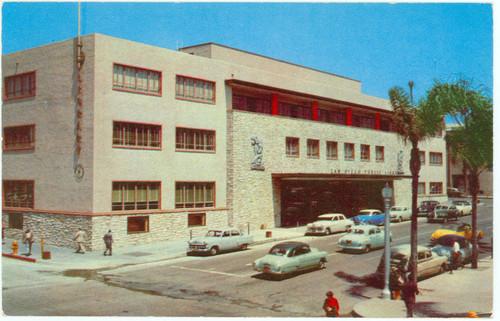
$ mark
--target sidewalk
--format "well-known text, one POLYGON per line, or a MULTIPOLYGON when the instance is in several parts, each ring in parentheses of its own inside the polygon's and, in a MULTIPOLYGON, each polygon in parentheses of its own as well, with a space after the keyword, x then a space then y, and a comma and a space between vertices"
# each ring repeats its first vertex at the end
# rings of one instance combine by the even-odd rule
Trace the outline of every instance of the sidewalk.
MULTIPOLYGON (((477 269, 472 269, 469 264, 465 268, 456 271, 452 274, 446 273, 429 278, 418 283, 419 288, 422 293, 417 296, 416 307, 414 312, 414 316, 427 318, 432 317, 467 317, 467 312, 472 311, 476 312, 479 317, 490 317, 493 310, 493 260, 489 258, 479 260, 477 269)), ((372 298, 355 305, 353 309, 353 314, 361 317, 374 318, 406 318, 406 308, 403 300, 383 300, 379 298, 372 298)))
MULTIPOLYGON (((42 258, 40 242, 33 243, 31 256, 25 256, 26 250, 26 246, 19 241, 19 256, 36 260, 33 264, 42 265, 60 270, 73 269, 101 269, 123 265, 129 265, 154 262, 172 258, 181 257, 185 256, 188 246, 187 239, 176 240, 123 247, 113 247, 113 256, 103 256, 103 251, 88 251, 84 254, 75 254, 76 248, 67 248, 50 245, 44 245, 44 251, 51 251, 51 259, 46 260, 42 258), (83 256, 86 260, 75 260, 75 255, 79 256, 83 256)), ((289 239, 304 236, 305 230, 305 226, 300 227, 288 228, 277 228, 251 231, 250 233, 254 238, 254 244, 259 244, 289 239), (272 236, 265 235, 270 233, 272 236)), ((11 246, 14 240, 6 238, 5 242, 2 246, 2 253, 7 254, 12 253, 11 246)), ((3 256, 4 261, 14 259, 3 256)))

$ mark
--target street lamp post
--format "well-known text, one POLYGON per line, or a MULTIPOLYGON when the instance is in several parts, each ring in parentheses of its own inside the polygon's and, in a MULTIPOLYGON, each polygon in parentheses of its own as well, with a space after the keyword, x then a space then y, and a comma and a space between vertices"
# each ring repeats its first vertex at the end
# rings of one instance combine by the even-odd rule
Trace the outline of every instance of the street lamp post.
POLYGON ((384 271, 385 269, 384 280, 384 288, 381 294, 381 299, 389 299, 391 298, 389 286, 390 266, 390 219, 390 202, 393 194, 393 190, 389 186, 387 181, 385 186, 382 190, 382 195, 384 199, 385 207, 384 223, 385 243, 384 258, 385 266, 384 271))

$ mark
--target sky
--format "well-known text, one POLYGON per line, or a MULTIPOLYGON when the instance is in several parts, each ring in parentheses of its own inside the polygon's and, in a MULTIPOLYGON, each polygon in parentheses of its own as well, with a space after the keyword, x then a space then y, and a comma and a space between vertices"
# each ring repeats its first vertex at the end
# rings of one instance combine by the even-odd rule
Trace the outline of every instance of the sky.
MULTIPOLYGON (((321 3, 276 2, 260 3, 227 2, 209 3, 138 2, 94 2, 82 4, 82 35, 98 33, 175 50, 179 48, 208 42, 212 42, 343 76, 361 81, 362 93, 388 99, 388 90, 396 85, 406 88, 409 81, 414 81, 414 98, 419 99, 431 87, 435 78, 446 80, 461 75, 493 89, 493 18, 492 5, 487 3, 321 3)), ((2 8, 2 54, 9 53, 72 38, 78 36, 78 3, 71 2, 4 2, 2 8)))

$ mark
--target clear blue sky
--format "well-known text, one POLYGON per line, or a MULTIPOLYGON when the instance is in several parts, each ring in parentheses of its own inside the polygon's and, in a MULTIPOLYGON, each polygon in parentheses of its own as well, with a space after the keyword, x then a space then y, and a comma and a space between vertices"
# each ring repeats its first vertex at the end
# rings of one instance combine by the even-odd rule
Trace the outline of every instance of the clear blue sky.
MULTIPOLYGON (((99 33, 176 50, 180 47, 209 42, 213 42, 355 79, 361 80, 363 93, 388 99, 387 90, 395 85, 407 87, 408 80, 414 81, 415 97, 420 97, 431 87, 434 77, 447 79, 450 75, 461 73, 493 88, 493 18, 491 4, 463 3, 414 3, 410 4, 342 3, 150 3, 105 3, 82 3, 82 34, 99 33)), ((78 6, 76 2, 55 3, 5 2, 2 8, 2 54, 76 37, 78 32, 77 19, 78 6)))

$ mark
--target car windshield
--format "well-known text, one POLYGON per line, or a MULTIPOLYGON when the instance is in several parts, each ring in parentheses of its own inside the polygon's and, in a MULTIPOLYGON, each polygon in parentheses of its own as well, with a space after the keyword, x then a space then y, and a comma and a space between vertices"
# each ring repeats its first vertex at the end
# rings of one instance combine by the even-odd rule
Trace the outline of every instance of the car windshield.
POLYGON ((456 224, 443 224, 441 227, 441 229, 454 230, 454 231, 458 229, 459 226, 456 224))
POLYGON ((368 215, 372 212, 370 211, 361 211, 357 214, 360 215, 368 215))
POLYGON ((278 246, 274 246, 269 252, 269 254, 275 255, 282 256, 286 255, 287 251, 287 249, 286 247, 278 246))
POLYGON ((392 206, 391 211, 402 211, 402 208, 400 207, 393 207, 392 206))
POLYGON ((455 241, 459 243, 461 249, 462 248, 467 247, 468 243, 467 239, 463 238, 453 238, 445 236, 442 237, 437 240, 437 243, 442 246, 451 247, 454 245, 455 241))
POLYGON ((222 235, 222 231, 218 230, 211 230, 205 235, 208 237, 220 237, 222 235))
POLYGON ((331 221, 332 219, 332 217, 320 217, 319 216, 318 221, 331 221))
POLYGON ((352 234, 365 234, 365 231, 362 229, 351 229, 350 232, 352 234))

